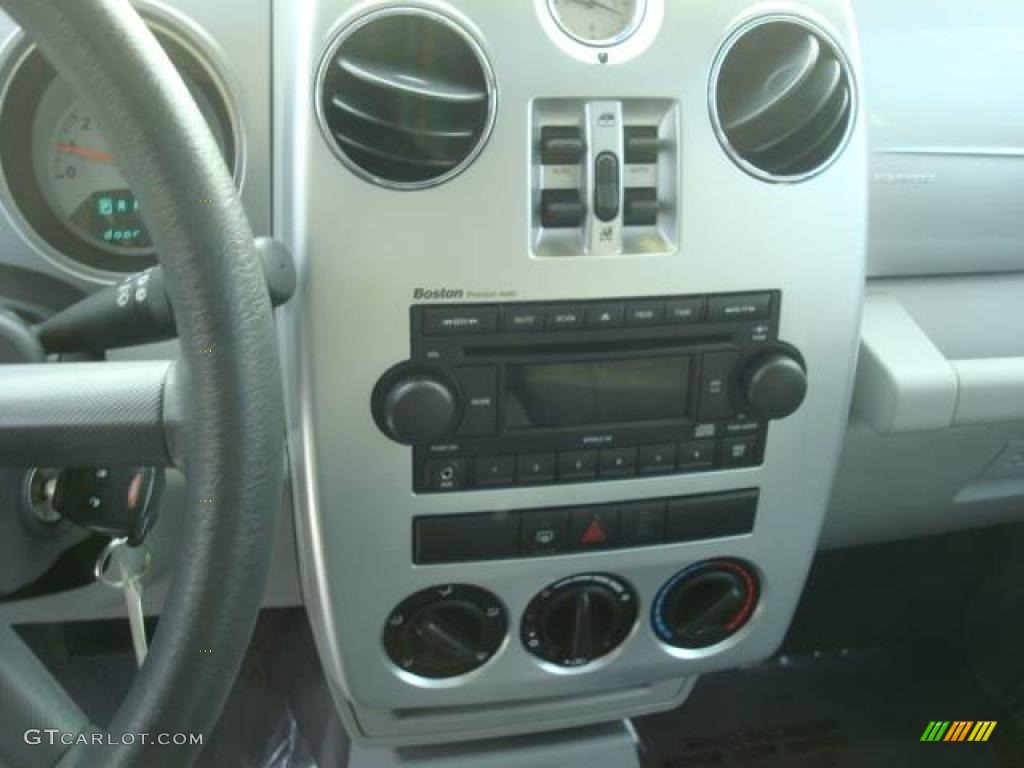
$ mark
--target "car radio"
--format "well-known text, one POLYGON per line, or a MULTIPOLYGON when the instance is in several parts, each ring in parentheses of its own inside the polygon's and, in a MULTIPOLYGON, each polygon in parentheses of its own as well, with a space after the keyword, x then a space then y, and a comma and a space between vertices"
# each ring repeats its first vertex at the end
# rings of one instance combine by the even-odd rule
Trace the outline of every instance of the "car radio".
POLYGON ((768 421, 789 415, 799 407, 807 390, 806 367, 800 351, 778 339, 782 292, 768 291, 754 293, 558 302, 431 305, 411 306, 411 359, 392 368, 377 382, 372 399, 373 416, 381 430, 395 441, 413 446, 413 490, 422 493, 557 483, 573 483, 752 466, 762 463, 768 421))

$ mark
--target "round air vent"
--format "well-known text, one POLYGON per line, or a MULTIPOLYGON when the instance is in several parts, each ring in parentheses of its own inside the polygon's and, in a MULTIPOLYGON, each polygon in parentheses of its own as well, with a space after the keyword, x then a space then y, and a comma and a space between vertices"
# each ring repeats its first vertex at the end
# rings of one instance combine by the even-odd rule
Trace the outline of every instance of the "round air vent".
POLYGON ((736 31, 721 50, 712 76, 711 99, 712 118, 724 149, 741 168, 760 179, 782 182, 802 181, 824 170, 839 156, 850 134, 854 119, 854 90, 849 64, 834 40, 802 19, 774 16, 754 21, 736 31))
POLYGON ((425 9, 400 7, 370 13, 344 28, 330 47, 321 68, 317 96, 320 119, 326 137, 336 153, 356 174, 383 186, 402 189, 426 188, 449 180, 470 165, 482 149, 494 123, 496 101, 493 74, 480 46, 464 29, 445 16, 425 9))

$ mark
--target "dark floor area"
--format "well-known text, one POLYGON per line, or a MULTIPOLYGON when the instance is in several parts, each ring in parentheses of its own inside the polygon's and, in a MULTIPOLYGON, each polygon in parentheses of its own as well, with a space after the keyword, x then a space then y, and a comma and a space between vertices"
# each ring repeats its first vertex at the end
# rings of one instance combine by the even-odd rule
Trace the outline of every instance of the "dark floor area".
MULTIPOLYGON (((263 611, 238 678, 220 720, 195 766, 199 768, 342 768, 347 765, 348 742, 329 696, 305 613, 299 609, 263 611)), ((31 628, 22 632, 94 723, 108 723, 132 681, 135 665, 124 621, 114 621, 31 628)))
POLYGON ((909 768, 916 766, 940 768, 1021 768, 1024 764, 1016 732, 1003 710, 960 661, 946 657, 923 657, 882 650, 795 658, 783 657, 757 667, 704 676, 681 710, 637 720, 635 724, 649 752, 651 768, 704 768, 711 766, 754 768, 909 768), (931 720, 998 720, 988 743, 921 743, 920 738, 931 720))
MULTIPOLYGON (((704 676, 682 709, 634 721, 647 751, 651 768, 911 768, 915 766, 945 768, 1024 768, 1024 751, 1011 719, 961 660, 944 652, 931 655, 879 649, 784 656, 755 667, 704 676), (987 743, 921 743, 920 737, 931 720, 994 720, 999 722, 987 743)), ((346 764, 346 743, 321 674, 304 614, 300 611, 265 611, 226 710, 197 765, 203 768, 338 768, 346 764)), ((77 655, 50 664, 89 714, 99 723, 108 720, 130 681, 134 663, 127 649, 120 653, 77 655)), ((109 631, 115 634, 125 628, 114 622, 109 631)))

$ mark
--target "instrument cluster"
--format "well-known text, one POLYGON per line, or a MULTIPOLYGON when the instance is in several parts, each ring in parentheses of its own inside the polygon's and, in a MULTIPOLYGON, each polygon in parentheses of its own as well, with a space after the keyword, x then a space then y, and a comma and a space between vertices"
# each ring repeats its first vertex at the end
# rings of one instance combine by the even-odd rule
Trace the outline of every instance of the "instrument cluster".
MULTIPOLYGON (((9 57, 0 104, 0 167, 5 203, 27 235, 51 258, 75 272, 99 278, 138 271, 156 264, 156 257, 140 206, 118 164, 117 155, 104 136, 103 125, 114 117, 79 97, 71 83, 59 77, 36 46, 24 40, 20 51, 9 57)), ((184 81, 220 147, 224 160, 239 180, 242 167, 242 133, 222 77, 201 50, 203 43, 192 35, 163 22, 150 21, 151 27, 184 81)))

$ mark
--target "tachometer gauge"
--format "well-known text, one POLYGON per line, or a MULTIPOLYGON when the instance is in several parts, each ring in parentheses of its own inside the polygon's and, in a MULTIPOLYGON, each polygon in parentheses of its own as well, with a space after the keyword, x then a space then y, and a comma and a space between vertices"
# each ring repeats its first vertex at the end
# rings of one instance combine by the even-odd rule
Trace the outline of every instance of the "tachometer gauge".
POLYGON ((550 12, 560 28, 571 37, 586 45, 605 47, 615 45, 624 41, 636 31, 643 19, 646 8, 646 0, 547 0, 550 12))
MULTIPOLYGON (((6 190, 28 227, 65 261, 103 272, 132 272, 156 263, 155 252, 144 222, 144 213, 119 167, 116 148, 110 146, 102 131, 107 115, 82 101, 69 83, 57 75, 36 48, 28 47, 7 81, 0 116, 0 156, 6 190)), ((158 26, 153 31, 174 63, 209 126, 229 167, 236 169, 239 132, 224 88, 199 53, 185 39, 158 26)))

